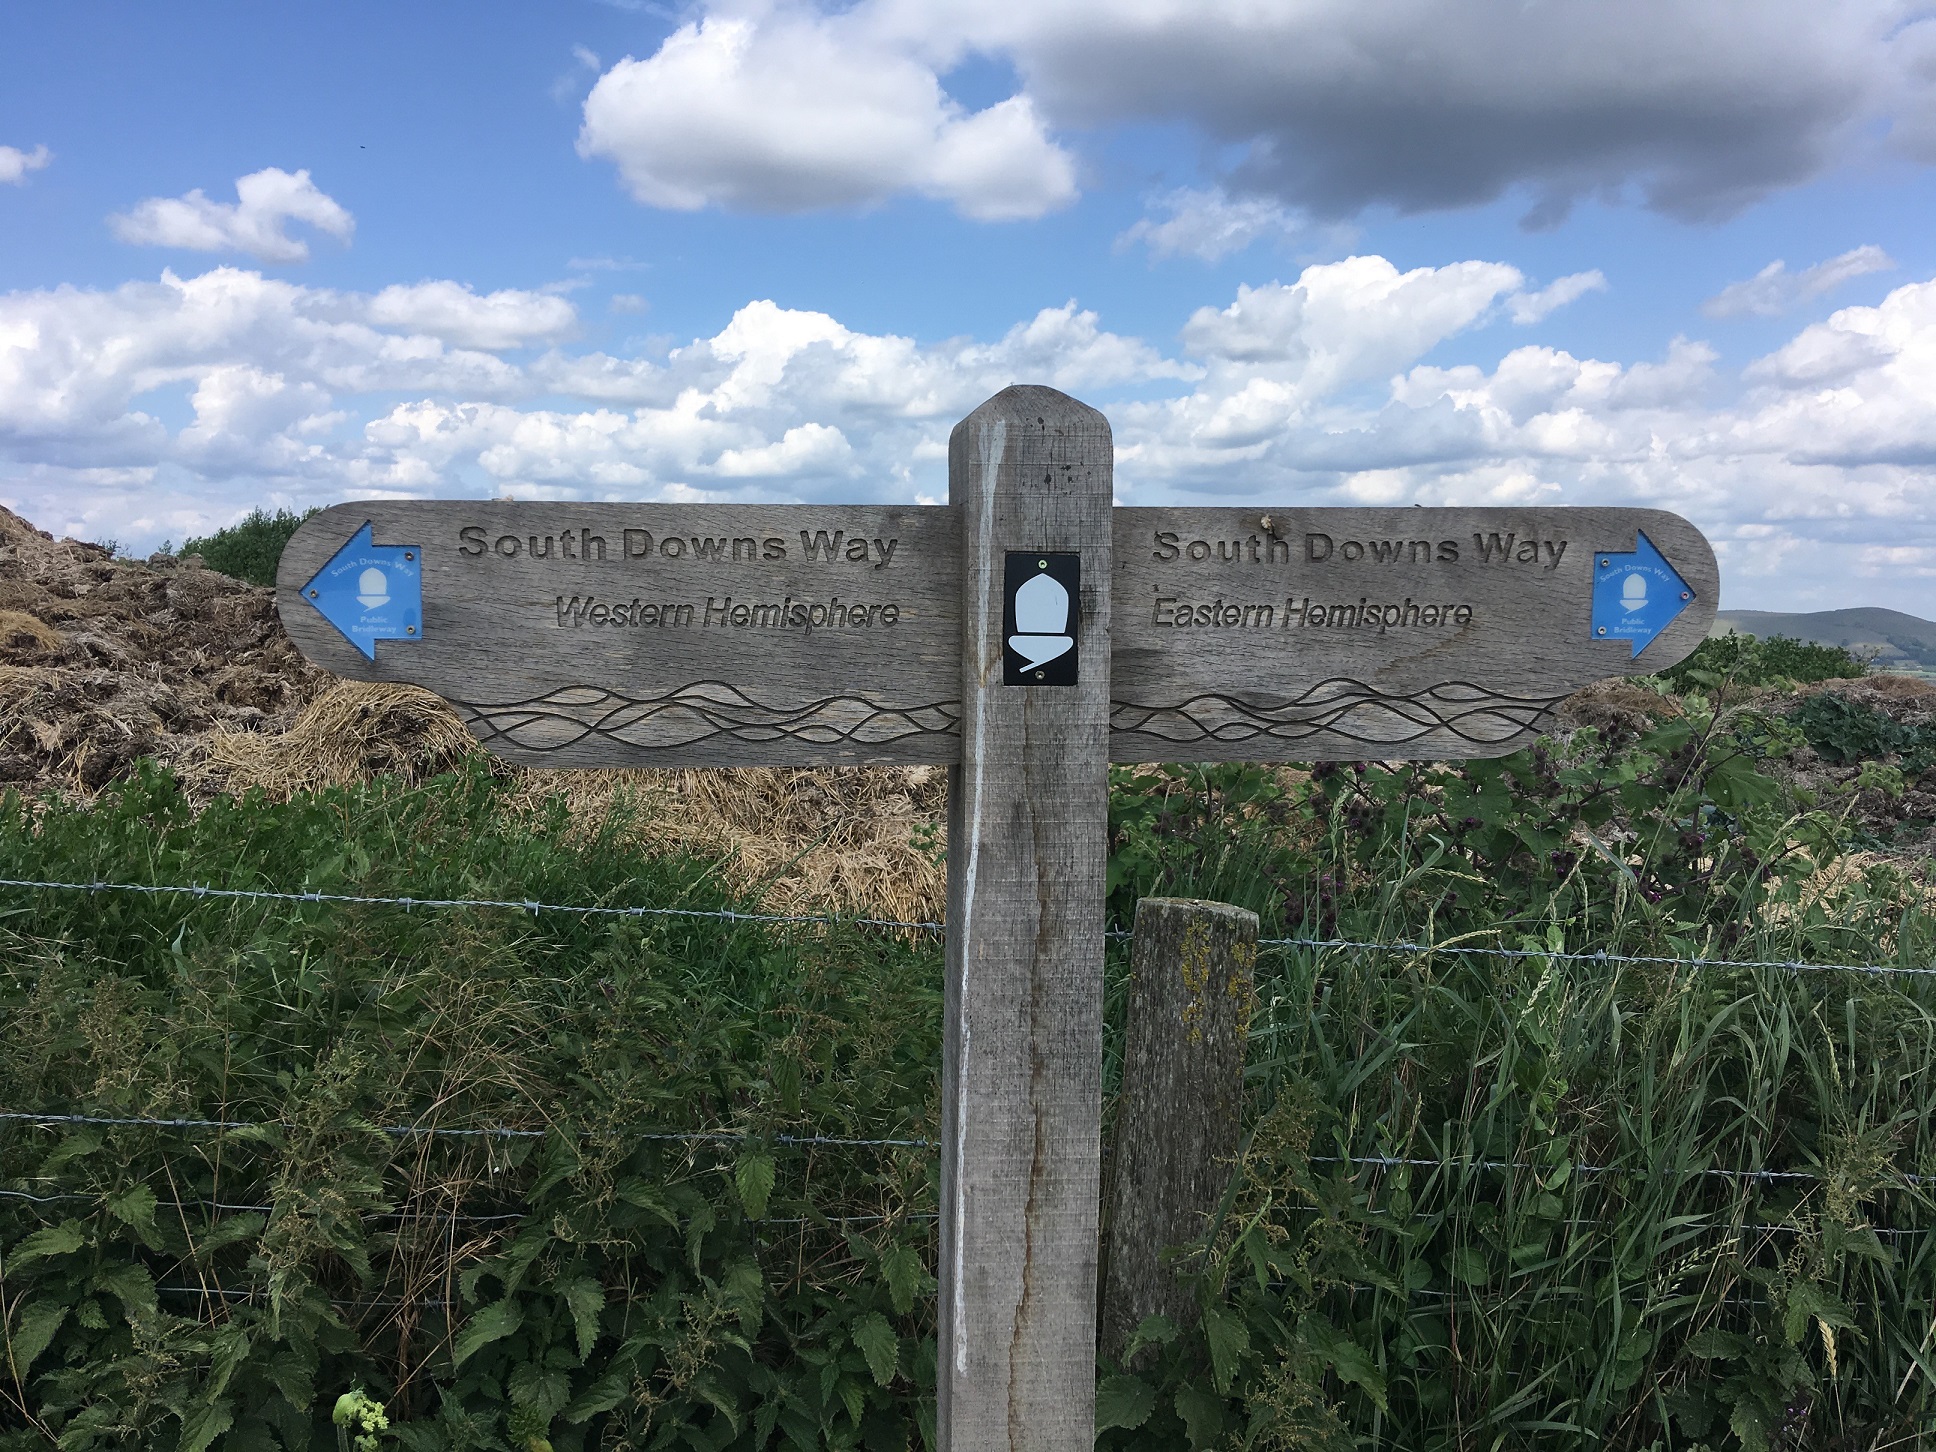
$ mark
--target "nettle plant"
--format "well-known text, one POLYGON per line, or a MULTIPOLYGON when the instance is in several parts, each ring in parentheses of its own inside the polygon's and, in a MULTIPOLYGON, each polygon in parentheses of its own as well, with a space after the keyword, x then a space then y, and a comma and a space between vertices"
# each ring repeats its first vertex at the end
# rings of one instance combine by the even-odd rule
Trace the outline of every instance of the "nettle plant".
MULTIPOLYGON (((1136 897, 1156 893, 1217 897, 1255 909, 1270 932, 1328 938, 1503 942, 1518 932, 1560 928, 1566 942, 1614 951, 1724 952, 1770 929, 1773 904, 1801 900, 1800 886, 1843 851, 1855 792, 1871 788, 1900 789, 1900 772, 1872 763, 1839 800, 1812 800, 1768 774, 1767 763, 1804 742, 1798 725, 1761 711, 1716 708, 1690 696, 1676 716, 1635 735, 1581 728, 1562 744, 1547 740, 1505 757, 1454 762, 1317 764, 1307 776, 1237 765, 1118 770, 1112 811, 1111 916, 1126 925, 1136 897)), ((1787 934, 1835 951, 1827 926, 1804 910, 1779 915, 1787 934)))

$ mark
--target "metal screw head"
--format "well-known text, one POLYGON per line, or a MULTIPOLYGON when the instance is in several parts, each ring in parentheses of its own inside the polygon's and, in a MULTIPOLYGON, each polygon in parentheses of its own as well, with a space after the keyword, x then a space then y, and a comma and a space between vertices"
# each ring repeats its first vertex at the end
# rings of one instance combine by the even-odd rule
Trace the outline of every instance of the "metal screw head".
POLYGON ((1691 592, 1683 591, 1680 596, 1683 601, 1691 599, 1691 592))
POLYGON ((1598 634, 1603 636, 1607 634, 1607 627, 1602 626, 1598 628, 1598 634))
POLYGON ((1610 560, 1603 558, 1600 562, 1600 564, 1603 568, 1610 566, 1610 560))
POLYGON ((1039 681, 1045 681, 1046 672, 1039 670, 1035 672, 1036 679, 1039 681))
POLYGON ((410 551, 405 551, 403 558, 407 561, 414 560, 414 553, 410 551))
POLYGON ((1048 565, 1048 561, 1045 559, 1040 559, 1038 562, 1038 568, 1042 569, 1046 569, 1048 565))
POLYGON ((407 634, 415 635, 416 631, 416 626, 407 626, 406 629, 407 634))
POLYGON ((308 592, 311 599, 319 598, 319 592, 313 589, 308 592))

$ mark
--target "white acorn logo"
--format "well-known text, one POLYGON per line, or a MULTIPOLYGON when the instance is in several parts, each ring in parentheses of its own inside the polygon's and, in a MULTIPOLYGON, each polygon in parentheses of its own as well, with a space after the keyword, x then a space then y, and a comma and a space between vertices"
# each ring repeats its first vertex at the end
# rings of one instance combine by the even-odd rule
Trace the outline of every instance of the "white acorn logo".
POLYGON ((1014 602, 1015 620, 1018 633, 1009 637, 1008 645, 1025 659, 1027 669, 1033 669, 1065 654, 1073 648, 1074 642, 1068 631, 1070 616, 1070 598, 1066 587, 1047 574, 1039 574, 1018 587, 1014 602))
POLYGON ((390 598, 387 588, 387 578, 382 570, 373 567, 364 570, 359 577, 359 592, 356 598, 368 610, 388 603, 390 598))

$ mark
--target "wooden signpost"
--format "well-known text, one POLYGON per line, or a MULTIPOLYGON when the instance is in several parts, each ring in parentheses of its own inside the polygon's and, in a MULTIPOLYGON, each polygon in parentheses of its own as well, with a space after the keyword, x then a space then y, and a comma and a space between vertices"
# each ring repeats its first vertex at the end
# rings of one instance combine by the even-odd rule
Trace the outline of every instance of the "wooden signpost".
POLYGON ((296 532, 279 565, 281 618, 307 657, 344 677, 421 684, 449 701, 489 750, 522 764, 593 767, 944 763, 951 766, 938 1395, 941 1446, 949 1452, 1087 1452, 1093 1444, 1105 833, 1108 761, 1446 758, 1506 754, 1539 735, 1562 697, 1597 678, 1653 672, 1682 658, 1706 635, 1718 601, 1718 572, 1706 540, 1674 514, 1632 509, 1112 508, 1112 440, 1103 415, 1052 389, 1009 387, 957 425, 951 440, 948 507, 864 507, 372 501, 325 509, 296 532))

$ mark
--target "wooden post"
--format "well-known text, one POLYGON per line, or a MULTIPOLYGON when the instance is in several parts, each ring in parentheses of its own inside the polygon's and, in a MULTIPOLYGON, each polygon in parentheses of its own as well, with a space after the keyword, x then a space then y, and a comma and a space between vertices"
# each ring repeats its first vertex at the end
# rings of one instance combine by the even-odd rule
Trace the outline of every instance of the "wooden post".
POLYGON ((1089 1452, 1093 1448, 1102 984, 1106 839, 1113 444, 1104 415, 1050 388, 1008 387, 957 426, 950 439, 950 495, 962 528, 962 760, 951 776, 938 1375, 939 1445, 943 1452, 1089 1452), (1043 624, 1040 587, 1018 612, 1014 570, 1072 580, 1070 555, 1079 563, 1073 661, 1027 643, 1054 638, 1055 619, 1043 624))
POLYGON ((1101 1324, 1103 1352, 1119 1362, 1142 1320, 1159 1313, 1181 1328, 1194 1323, 1200 1311, 1194 1295, 1168 1251, 1201 1237, 1225 1190, 1239 1143, 1245 1041, 1253 998, 1259 918, 1248 910, 1208 901, 1154 898, 1137 903, 1122 1085, 1117 1111, 1109 1187, 1101 1324))

